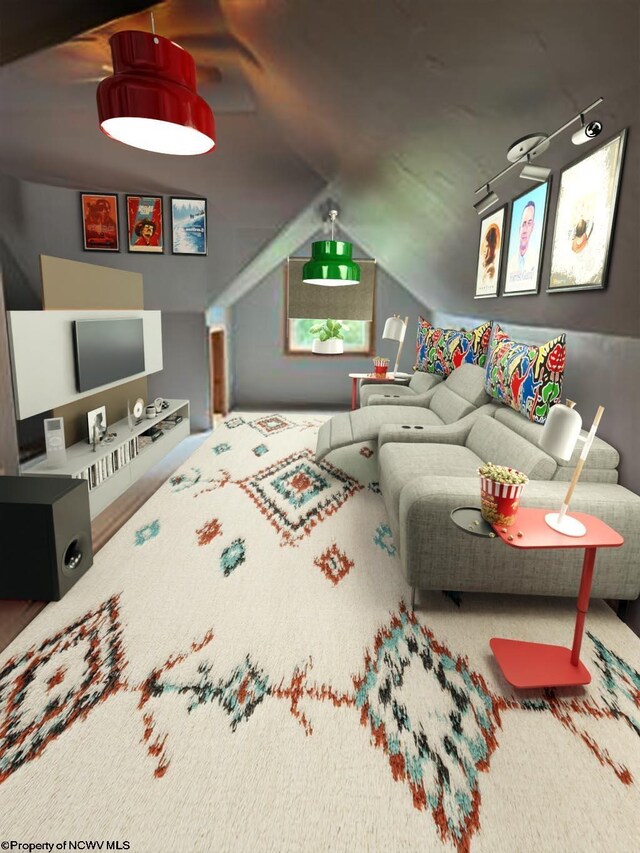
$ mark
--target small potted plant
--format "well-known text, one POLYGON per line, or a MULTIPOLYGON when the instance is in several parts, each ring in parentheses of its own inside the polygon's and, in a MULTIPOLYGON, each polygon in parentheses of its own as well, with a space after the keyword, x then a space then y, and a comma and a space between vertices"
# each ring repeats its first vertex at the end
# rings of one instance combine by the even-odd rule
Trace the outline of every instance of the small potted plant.
POLYGON ((520 497, 524 486, 528 481, 527 476, 521 472, 509 467, 496 465, 488 462, 478 469, 481 486, 481 515, 487 522, 508 527, 513 524, 518 510, 520 497))
POLYGON ((309 331, 315 338, 312 345, 312 352, 315 354, 339 354, 344 352, 343 337, 342 330, 348 330, 348 327, 339 322, 328 318, 323 324, 315 324, 309 331))

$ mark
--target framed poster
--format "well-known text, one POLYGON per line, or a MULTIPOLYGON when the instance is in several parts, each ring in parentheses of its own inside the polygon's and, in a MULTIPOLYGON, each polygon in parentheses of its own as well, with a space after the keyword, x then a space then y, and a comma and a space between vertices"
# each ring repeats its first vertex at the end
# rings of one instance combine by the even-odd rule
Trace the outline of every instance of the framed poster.
POLYGON ((503 295, 508 296, 538 293, 550 186, 550 180, 524 192, 512 202, 509 236, 507 265, 503 291, 503 295))
POLYGON ((627 130, 623 130, 619 135, 564 169, 561 174, 552 248, 550 278, 547 292, 556 292, 604 288, 606 284, 627 130))
POLYGON ((172 254, 207 255, 207 222, 206 199, 188 198, 177 198, 171 197, 172 249, 172 254))
POLYGON ((162 198, 153 196, 136 196, 126 195, 128 246, 128 252, 163 253, 163 219, 162 198))
POLYGON ((96 194, 80 193, 83 234, 83 250, 88 251, 119 251, 117 194, 96 194))
POLYGON ((107 431, 106 412, 106 407, 102 406, 87 412, 88 438, 89 444, 98 444, 104 437, 107 431))
POLYGON ((501 267, 503 239, 505 227, 506 205, 485 217, 480 223, 480 238, 477 269, 475 298, 497 297, 501 267))

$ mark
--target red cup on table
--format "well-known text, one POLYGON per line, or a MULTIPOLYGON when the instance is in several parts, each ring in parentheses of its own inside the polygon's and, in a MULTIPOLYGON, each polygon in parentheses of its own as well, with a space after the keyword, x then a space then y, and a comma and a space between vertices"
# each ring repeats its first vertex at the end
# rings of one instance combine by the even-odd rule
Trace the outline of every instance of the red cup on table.
POLYGON ((373 358, 374 366, 374 375, 378 378, 386 378, 389 360, 384 358, 373 358))

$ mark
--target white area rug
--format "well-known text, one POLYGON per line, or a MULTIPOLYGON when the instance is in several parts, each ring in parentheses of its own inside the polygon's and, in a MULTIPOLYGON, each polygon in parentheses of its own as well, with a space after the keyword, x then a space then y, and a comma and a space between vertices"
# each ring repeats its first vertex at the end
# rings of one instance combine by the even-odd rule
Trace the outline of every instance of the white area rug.
POLYGON ((0 657, 0 841, 66 843, 81 840, 128 842, 133 853, 181 851, 451 851, 635 850, 640 832, 640 642, 601 601, 591 604, 582 656, 594 679, 584 691, 515 693, 500 675, 487 644, 493 634, 570 645, 575 604, 568 600, 431 593, 422 596, 415 616, 408 608, 409 595, 378 488, 375 447, 363 446, 337 451, 319 465, 313 460, 319 416, 242 414, 231 416, 98 554, 93 567, 61 602, 49 605, 0 657))

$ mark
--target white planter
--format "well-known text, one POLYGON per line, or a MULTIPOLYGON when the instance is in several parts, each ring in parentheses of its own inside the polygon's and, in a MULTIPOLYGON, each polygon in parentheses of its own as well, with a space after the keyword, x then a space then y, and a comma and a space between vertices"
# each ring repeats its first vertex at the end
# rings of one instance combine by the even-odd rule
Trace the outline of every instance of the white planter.
POLYGON ((327 354, 331 355, 336 354, 340 354, 344 352, 344 344, 343 340, 336 338, 331 338, 325 341, 322 341, 318 339, 313 339, 312 350, 313 354, 327 354))

